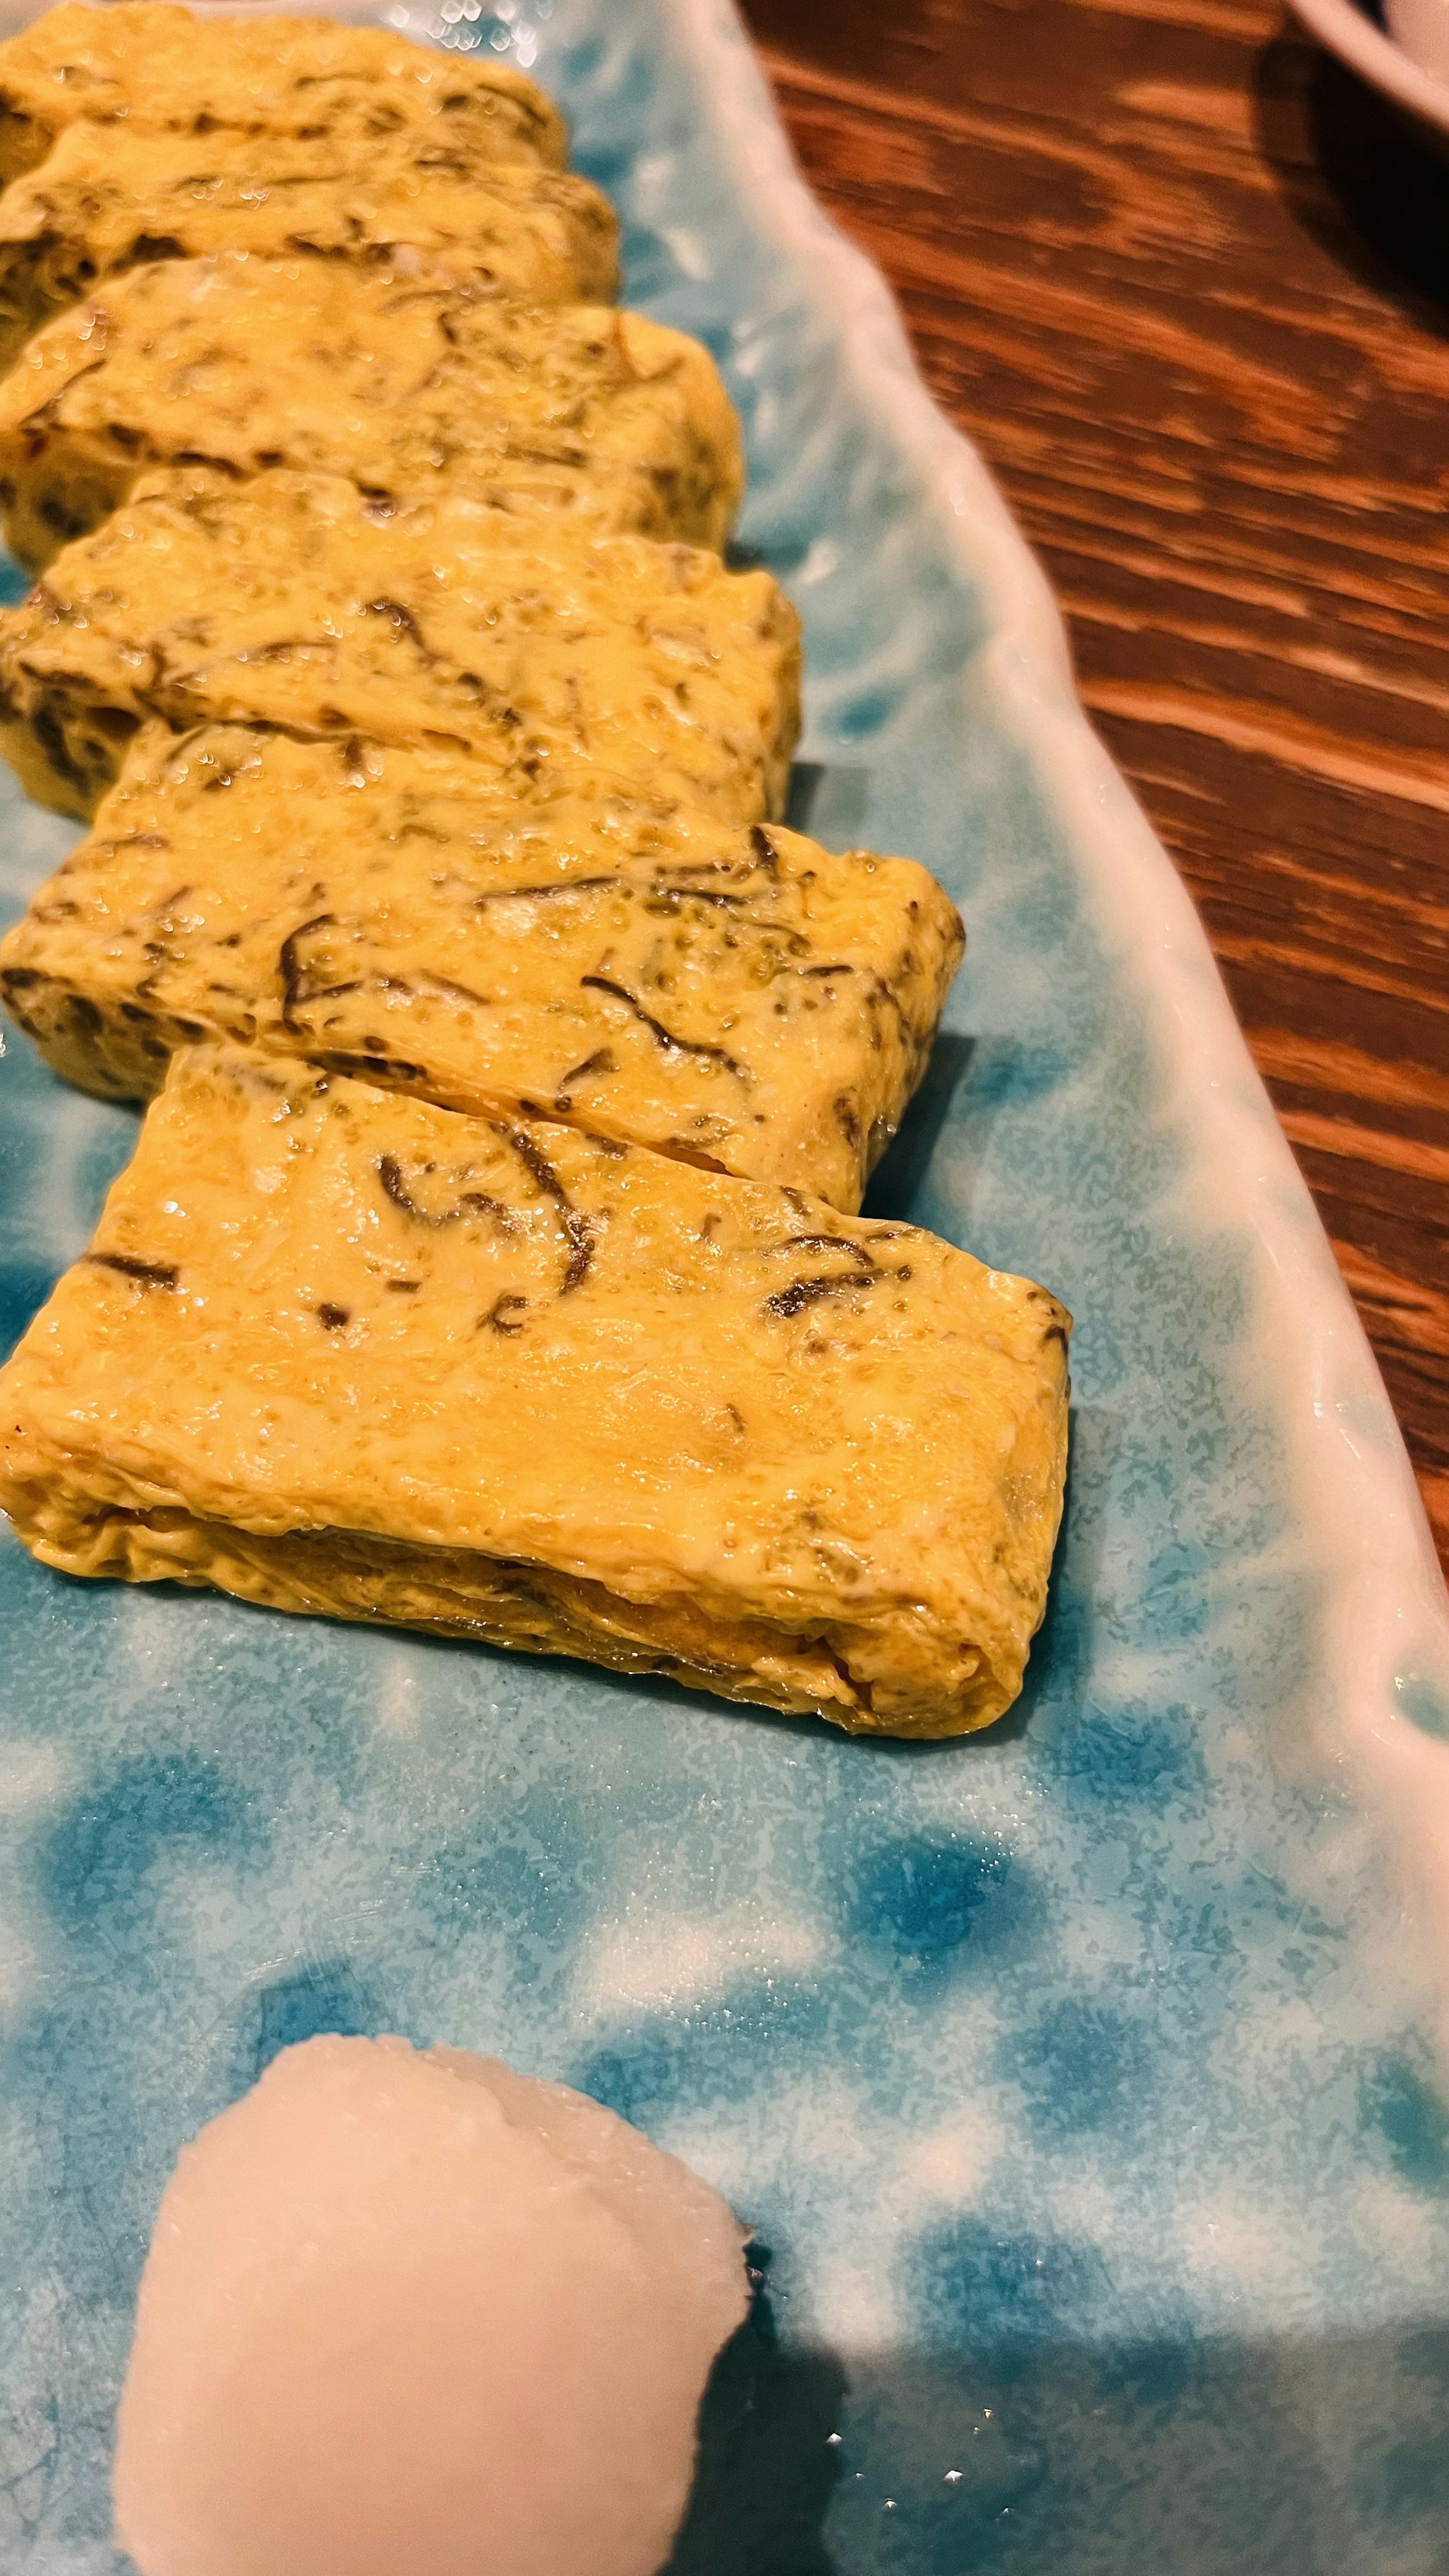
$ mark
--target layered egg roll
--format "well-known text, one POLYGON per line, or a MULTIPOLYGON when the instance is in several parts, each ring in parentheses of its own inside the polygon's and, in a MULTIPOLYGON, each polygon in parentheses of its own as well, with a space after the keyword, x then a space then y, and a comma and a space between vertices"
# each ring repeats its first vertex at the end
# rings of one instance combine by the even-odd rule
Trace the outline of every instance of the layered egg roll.
POLYGON ((713 552, 626 535, 597 540, 545 518, 523 522, 456 494, 394 504, 372 501, 340 478, 273 472, 239 486, 199 467, 145 478, 101 529, 65 548, 24 603, 0 616, 0 747, 38 801, 87 818, 117 774, 121 750, 148 716, 182 729, 213 720, 270 721, 307 738, 361 733, 385 744, 452 747, 520 798, 548 791, 559 770, 629 783, 653 796, 745 823, 781 811, 799 719, 799 628, 793 610, 764 571, 727 572, 713 552))
POLYGON ((461 56, 411 44, 389 30, 331 19, 271 15, 201 19, 162 0, 114 0, 105 8, 65 0, 0 45, 0 186, 41 164, 63 132, 78 121, 175 132, 198 140, 221 129, 251 138, 328 138, 357 150, 387 138, 404 118, 428 117, 439 140, 460 144, 474 156, 563 166, 567 141, 558 112, 535 84, 489 49, 461 56))
POLYGON ((620 794, 527 807, 482 795, 456 758, 363 742, 301 743, 268 727, 215 726, 180 739, 157 726, 139 736, 95 826, 0 945, 0 996, 64 1076, 106 1097, 153 1095, 175 1047, 205 1036, 316 1060, 463 1111, 549 1115, 733 1173, 795 1185, 852 1211, 923 1069, 963 938, 954 906, 922 866, 865 851, 836 856, 795 832, 682 819, 620 794))
POLYGON ((722 547, 744 483, 737 424, 712 359, 699 342, 638 315, 600 306, 515 304, 462 285, 420 281, 319 260, 268 261, 231 252, 207 261, 169 261, 125 272, 36 335, 0 386, 0 496, 9 548, 31 572, 107 518, 148 470, 203 461, 238 481, 279 466, 344 475, 375 501, 451 487, 513 514, 555 513, 604 534, 624 530, 722 547))
POLYGON ((40 168, 13 182, 0 199, 0 367, 10 366, 27 339, 56 313, 130 267, 231 251, 292 259, 327 259, 407 278, 438 276, 488 293, 557 302, 608 301, 617 287, 617 233, 613 211, 597 189, 580 177, 524 162, 498 162, 437 138, 426 118, 409 117, 394 133, 362 148, 330 135, 257 140, 226 128, 200 136, 80 122, 67 127, 40 168))
POLYGON ((210 1585, 249 1601, 589 1658, 867 1732, 939 1737, 986 1725, 1012 1702, 1042 1609, 1064 1486, 1067 1316, 1052 1296, 908 1226, 854 1219, 798 1193, 711 1173, 560 1124, 468 1118, 314 1068, 199 1047, 178 1054, 86 1254, 64 1276, 0 1376, 0 1503, 35 1556, 73 1575, 210 1585))

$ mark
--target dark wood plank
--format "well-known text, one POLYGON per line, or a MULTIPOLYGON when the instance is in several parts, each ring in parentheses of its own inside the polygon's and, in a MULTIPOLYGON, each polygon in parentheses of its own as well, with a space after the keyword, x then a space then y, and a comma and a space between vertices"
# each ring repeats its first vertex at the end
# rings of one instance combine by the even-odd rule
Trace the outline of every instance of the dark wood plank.
POLYGON ((934 393, 988 457, 1067 610, 1085 703, 1146 805, 1200 907, 1234 1000, 1379 1356, 1449 1566, 1449 174, 1400 119, 1260 0, 775 0, 746 0, 797 149, 820 197, 891 278, 934 393))

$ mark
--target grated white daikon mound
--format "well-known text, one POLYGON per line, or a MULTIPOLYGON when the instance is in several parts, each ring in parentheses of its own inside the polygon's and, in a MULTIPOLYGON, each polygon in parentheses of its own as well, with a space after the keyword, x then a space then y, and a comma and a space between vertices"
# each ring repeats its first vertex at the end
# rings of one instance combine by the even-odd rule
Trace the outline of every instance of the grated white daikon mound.
POLYGON ((140 2289, 135 2339, 119 2414, 114 2490, 117 2538, 146 2576, 656 2576, 683 2512, 692 2476, 697 2409, 714 2355, 745 2316, 744 2232, 717 2193, 619 2118, 584 2096, 448 2048, 418 2054, 404 2040, 322 2037, 282 2053, 252 2091, 185 2148, 162 2200, 140 2289))

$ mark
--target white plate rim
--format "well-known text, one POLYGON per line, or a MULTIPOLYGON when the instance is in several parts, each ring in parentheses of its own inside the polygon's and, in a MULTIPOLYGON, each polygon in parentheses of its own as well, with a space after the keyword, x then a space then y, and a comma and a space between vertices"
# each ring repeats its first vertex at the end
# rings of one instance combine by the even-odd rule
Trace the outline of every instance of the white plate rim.
POLYGON ((1368 82, 1441 131, 1449 134, 1449 87, 1418 64, 1350 0, 1288 0, 1296 16, 1333 53, 1368 82))

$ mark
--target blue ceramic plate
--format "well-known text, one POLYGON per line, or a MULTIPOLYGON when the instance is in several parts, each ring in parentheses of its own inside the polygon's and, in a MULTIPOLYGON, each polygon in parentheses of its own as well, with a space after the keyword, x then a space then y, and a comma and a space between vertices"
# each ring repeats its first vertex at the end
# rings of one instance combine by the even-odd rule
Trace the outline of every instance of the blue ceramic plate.
MULTIPOLYGON (((536 66, 574 116, 580 161, 622 205, 632 300, 709 340, 746 418, 754 477, 742 534, 804 611, 812 683, 797 812, 821 837, 919 854, 963 905, 972 944, 924 1094, 872 1200, 1049 1283, 1075 1309, 1073 1466, 1053 1599, 1019 1711, 980 1741, 914 1748, 866 1743, 582 1669, 278 1617, 203 1597, 68 1584, 0 1539, 1 2044, 0 2567, 46 2576, 110 2571, 105 2473, 137 2277, 160 2188, 180 2144, 288 2042, 325 2029, 451 2040, 591 2089, 717 2182, 769 2247, 769 2307, 714 2394, 695 2512, 675 2559, 690 2576, 1099 2576, 1431 2576, 1449 2557, 1449 2134, 1443 2051, 1449 1942, 1449 1637, 1443 1591, 1385 1395, 1174 873, 1081 717, 1049 595, 979 464, 928 405, 881 283, 809 204, 725 0, 448 0, 440 19, 396 7, 391 24, 536 66)), ((134 1121, 65 1090, 16 1042, 0 1067, 7 1339, 86 1240, 134 1121)), ((67 834, 15 800, 4 815, 3 892, 17 909, 67 834)))

